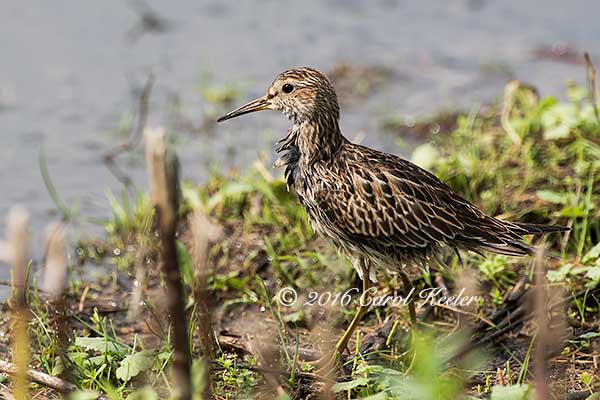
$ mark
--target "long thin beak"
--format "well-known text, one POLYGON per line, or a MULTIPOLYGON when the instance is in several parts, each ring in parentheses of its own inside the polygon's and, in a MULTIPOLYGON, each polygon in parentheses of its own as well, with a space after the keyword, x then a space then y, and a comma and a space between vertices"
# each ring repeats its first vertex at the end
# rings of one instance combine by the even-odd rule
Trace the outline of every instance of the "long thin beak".
POLYGON ((265 95, 264 97, 259 98, 248 103, 226 114, 218 119, 217 122, 220 122, 246 114, 258 111, 269 109, 270 104, 265 95))

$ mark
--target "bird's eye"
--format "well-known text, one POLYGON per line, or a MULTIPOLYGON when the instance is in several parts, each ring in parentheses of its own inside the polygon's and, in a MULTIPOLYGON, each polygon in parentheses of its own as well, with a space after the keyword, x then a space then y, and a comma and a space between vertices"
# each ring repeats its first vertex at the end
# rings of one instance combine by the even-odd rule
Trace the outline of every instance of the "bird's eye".
POLYGON ((282 91, 287 94, 291 93, 294 89, 293 85, 287 83, 282 86, 282 91))

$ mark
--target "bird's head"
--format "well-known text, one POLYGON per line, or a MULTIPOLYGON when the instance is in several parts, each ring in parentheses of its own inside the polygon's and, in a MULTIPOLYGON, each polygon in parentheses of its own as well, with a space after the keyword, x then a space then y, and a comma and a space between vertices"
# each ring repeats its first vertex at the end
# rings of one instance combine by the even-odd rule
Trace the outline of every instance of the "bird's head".
POLYGON ((268 89, 266 95, 250 102, 230 112, 218 119, 219 122, 252 112, 264 110, 279 110, 296 121, 308 120, 320 115, 339 119, 339 110, 336 93, 328 78, 320 72, 311 68, 297 68, 284 71, 277 76, 268 89))

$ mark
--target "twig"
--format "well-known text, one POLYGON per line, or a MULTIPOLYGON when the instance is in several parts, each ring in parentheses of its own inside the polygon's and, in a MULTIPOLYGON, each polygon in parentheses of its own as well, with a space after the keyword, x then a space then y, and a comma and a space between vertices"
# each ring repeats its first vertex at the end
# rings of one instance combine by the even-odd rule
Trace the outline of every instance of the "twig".
POLYGON ((104 154, 103 159, 107 167, 118 180, 127 187, 131 188, 133 183, 130 177, 116 164, 115 159, 119 155, 132 150, 140 143, 145 128, 147 123, 149 107, 149 100, 151 92, 155 79, 153 74, 149 74, 145 84, 139 97, 137 116, 137 121, 131 130, 127 140, 104 154))
POLYGON ((190 367, 191 363, 190 359, 187 320, 185 312, 184 293, 181 278, 180 268, 177 257, 176 240, 176 231, 178 223, 179 190, 178 171, 178 163, 175 155, 167 150, 164 138, 164 129, 145 129, 146 145, 146 157, 149 170, 150 186, 153 203, 155 207, 160 237, 160 250, 163 269, 166 278, 168 309, 173 326, 173 338, 174 352, 173 356, 174 398, 182 400, 189 400, 191 396, 190 367))
POLYGON ((584 52, 584 57, 587 69, 587 80, 589 95, 597 122, 600 123, 600 114, 598 101, 597 96, 597 92, 596 71, 595 67, 592 62, 588 52, 584 52))
MULTIPOLYGON (((36 370, 28 369, 27 374, 30 380, 36 383, 55 390, 62 393, 68 393, 77 390, 77 386, 72 383, 36 370)), ((0 371, 11 374, 14 374, 16 370, 16 366, 12 363, 0 360, 0 371)), ((96 400, 110 400, 104 395, 100 395, 96 400)))
MULTIPOLYGON (((253 355, 252 346, 250 342, 241 336, 233 334, 220 334, 217 339, 218 339, 219 347, 225 350, 230 351, 246 353, 246 354, 253 355)), ((295 346, 291 345, 288 350, 288 352, 293 353, 297 350, 299 358, 309 361, 317 360, 319 354, 316 350, 300 347, 296 350, 295 346)), ((263 349, 269 346, 271 346, 277 349, 277 345, 273 344, 263 344, 263 349)))
MULTIPOLYGON (((527 313, 524 306, 520 305, 517 309, 508 315, 503 322, 498 325, 499 329, 486 336, 468 344, 461 349, 447 360, 447 362, 452 362, 461 358, 473 350, 487 343, 521 325, 532 317, 532 313, 527 313), (510 321, 507 325, 500 328, 506 321, 510 321)), ((549 306, 549 310, 553 310, 559 307, 562 307, 570 301, 568 298, 564 298, 549 306)), ((590 290, 584 289, 574 295, 574 298, 583 296, 590 290)), ((600 286, 598 286, 591 291, 594 292, 600 292, 600 286)))
POLYGON ((78 304, 78 310, 80 313, 83 312, 87 295, 90 289, 90 285, 86 285, 80 297, 78 304))

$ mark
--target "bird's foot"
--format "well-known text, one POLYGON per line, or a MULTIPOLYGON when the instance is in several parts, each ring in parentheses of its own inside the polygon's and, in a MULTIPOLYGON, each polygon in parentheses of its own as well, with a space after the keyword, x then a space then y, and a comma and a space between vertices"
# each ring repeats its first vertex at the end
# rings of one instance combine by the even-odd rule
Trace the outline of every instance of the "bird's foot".
POLYGON ((316 360, 305 363, 314 367, 314 373, 320 377, 325 379, 329 379, 334 378, 335 375, 341 367, 342 363, 342 357, 340 353, 336 349, 335 351, 327 355, 316 360))

